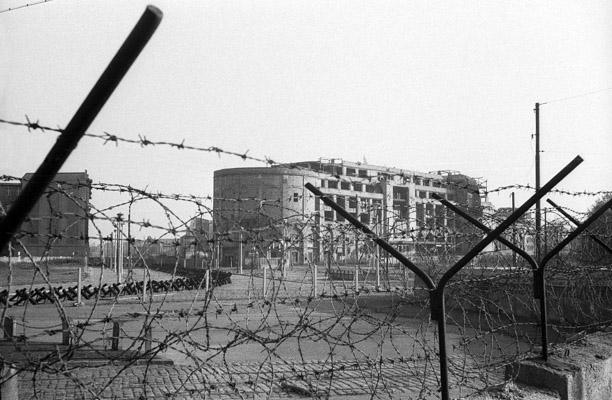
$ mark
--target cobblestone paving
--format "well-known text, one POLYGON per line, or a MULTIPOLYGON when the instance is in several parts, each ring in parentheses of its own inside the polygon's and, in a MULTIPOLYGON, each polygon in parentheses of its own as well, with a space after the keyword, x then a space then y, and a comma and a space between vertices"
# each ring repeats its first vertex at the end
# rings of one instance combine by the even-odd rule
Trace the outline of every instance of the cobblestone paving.
POLYGON ((439 396, 436 366, 430 364, 426 369, 424 360, 385 359, 382 363, 370 364, 363 362, 349 361, 293 363, 235 363, 228 367, 221 365, 208 365, 198 369, 192 366, 142 365, 129 367, 113 366, 78 368, 64 374, 24 373, 20 375, 19 399, 26 399, 184 399, 231 399, 350 398, 360 395, 376 394, 375 398, 435 398, 439 396))

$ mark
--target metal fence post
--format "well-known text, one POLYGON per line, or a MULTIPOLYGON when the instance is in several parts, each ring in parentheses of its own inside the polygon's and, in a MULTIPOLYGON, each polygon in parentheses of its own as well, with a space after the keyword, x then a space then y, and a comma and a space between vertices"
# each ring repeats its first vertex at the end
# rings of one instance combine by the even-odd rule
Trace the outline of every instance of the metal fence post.
POLYGON ((64 163, 97 115, 154 33, 162 18, 162 12, 154 6, 147 6, 146 10, 74 115, 34 174, 18 196, 14 203, 0 223, 0 252, 2 251, 43 194, 64 163))
POLYGON ((583 161, 578 155, 520 207, 481 240, 446 272, 436 285, 429 275, 410 261, 400 252, 388 243, 379 237, 365 225, 359 221, 344 209, 324 195, 321 191, 308 182, 304 187, 320 198, 325 204, 333 209, 353 225, 372 238, 382 248, 394 257, 408 269, 415 273, 424 283, 430 292, 430 300, 431 318, 438 322, 439 354, 441 385, 440 392, 443 400, 449 400, 448 365, 446 343, 446 332, 445 309, 444 289, 448 281, 488 245, 499 237, 503 231, 512 224, 583 161))
POLYGON ((545 272, 545 268, 548 262, 555 256, 568 244, 572 241, 590 225, 612 207, 612 198, 611 198, 599 208, 563 240, 559 243, 541 259, 538 272, 538 278, 535 283, 539 285, 541 312, 542 338, 542 357, 547 361, 548 355, 547 322, 547 309, 545 285, 546 283, 545 272))
MULTIPOLYGON (((552 205, 555 209, 571 222, 578 227, 579 227, 581 223, 570 215, 558 205, 556 203, 549 199, 547 199, 547 202, 552 205)), ((612 254, 612 248, 611 248, 605 243, 597 237, 593 235, 589 235, 589 237, 600 245, 609 253, 612 254)))

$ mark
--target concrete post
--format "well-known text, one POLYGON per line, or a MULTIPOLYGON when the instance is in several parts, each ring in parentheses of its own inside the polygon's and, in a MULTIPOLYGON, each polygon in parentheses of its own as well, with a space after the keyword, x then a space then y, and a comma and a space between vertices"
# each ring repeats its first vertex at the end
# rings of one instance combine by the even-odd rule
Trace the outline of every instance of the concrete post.
POLYGON ((242 231, 240 231, 239 236, 239 274, 243 274, 243 244, 242 239, 243 241, 242 231))
POLYGON ((263 296, 264 300, 266 298, 267 286, 267 267, 264 263, 263 270, 263 296))
POLYGON ((317 265, 315 264, 313 264, 313 293, 315 298, 317 297, 318 289, 317 287, 318 283, 318 274, 317 265))
POLYGON ((16 321, 14 317, 5 317, 3 322, 4 338, 7 339, 13 339, 15 336, 17 328, 16 323, 16 321))
POLYGON ((115 271, 116 267, 115 266, 115 237, 114 232, 110 232, 110 246, 108 246, 108 249, 109 267, 111 271, 115 271))
POLYGON ((114 350, 119 350, 120 329, 120 325, 118 321, 113 321, 113 329, 111 341, 111 349, 114 350))
POLYGON ((71 343, 71 337, 70 324, 68 320, 62 319, 62 344, 68 347, 71 343))
POLYGON ((376 287, 379 288, 380 288, 381 284, 380 283, 380 269, 379 246, 376 246, 375 260, 376 266, 376 287))
POLYGON ((117 283, 119 284, 123 282, 123 242, 122 235, 122 215, 120 212, 117 216, 117 221, 116 244, 116 263, 117 283))
POLYGON ((18 394, 19 380, 16 369, 13 364, 3 363, 0 373, 0 380, 2 383, 0 386, 0 399, 5 400, 18 400, 18 394))
POLYGON ((358 292, 359 290, 359 267, 357 264, 355 267, 354 280, 355 288, 355 292, 358 292))
POLYGON ((205 273, 205 289, 207 293, 210 289, 210 269, 207 269, 205 273))
POLYGON ((147 272, 147 268, 143 269, 143 281, 142 298, 143 302, 145 301, 147 292, 148 285, 147 272))
POLYGON ((152 347, 152 329, 151 325, 147 325, 145 328, 144 341, 144 347, 146 352, 150 352, 152 347))
POLYGON ((82 303, 82 268, 80 267, 78 267, 78 274, 77 293, 77 301, 76 305, 81 305, 82 303))

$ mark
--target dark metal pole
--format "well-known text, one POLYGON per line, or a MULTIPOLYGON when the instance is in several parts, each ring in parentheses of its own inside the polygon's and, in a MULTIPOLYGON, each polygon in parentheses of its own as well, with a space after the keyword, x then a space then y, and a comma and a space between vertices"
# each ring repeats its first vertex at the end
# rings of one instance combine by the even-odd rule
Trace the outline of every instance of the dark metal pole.
POLYGON ((596 220, 610 208, 612 207, 612 199, 610 199, 581 224, 561 242, 556 245, 553 249, 544 256, 540 263, 536 281, 539 286, 538 292, 540 292, 541 328, 542 335, 541 339, 542 347, 542 358, 546 361, 548 357, 547 323, 547 310, 545 284, 546 284, 545 275, 544 271, 547 263, 556 255, 561 252, 562 249, 584 231, 596 220))
MULTIPOLYGON (((535 102, 535 153, 535 187, 536 193, 540 188, 540 129, 539 110, 540 104, 535 102)), ((538 199, 536 203, 535 212, 535 251, 536 259, 539 263, 541 260, 541 245, 540 241, 541 227, 541 210, 540 199, 538 199)))
POLYGON ((154 6, 148 6, 135 26, 118 51, 87 96, 42 163, 24 188, 7 214, 0 222, 0 253, 28 215, 69 156, 130 67, 154 33, 162 18, 162 12, 154 6))
POLYGON ((556 255, 570 242, 574 239, 580 234, 587 229, 589 225, 590 225, 602 215, 609 209, 612 208, 612 199, 610 199, 600 207, 590 216, 578 226, 576 230, 571 233, 562 241, 555 246, 549 253, 545 255, 540 264, 540 268, 544 268, 550 259, 556 255))
MULTIPOLYGON (((581 223, 569 214, 553 201, 547 198, 547 202, 550 204, 560 213, 567 219, 571 222, 577 226, 580 226, 581 223)), ((594 235, 590 234, 589 237, 599 244, 605 249, 606 249, 608 253, 612 254, 612 248, 611 248, 604 242, 594 235)))
MULTIPOLYGON (((483 231, 487 233, 491 232, 491 229, 486 226, 455 205, 436 194, 432 192, 432 197, 441 202, 445 206, 483 231)), ((538 266, 535 260, 525 251, 515 244, 509 241, 500 235, 495 239, 505 245, 512 250, 514 255, 518 254, 521 256, 529 263, 533 270, 537 270, 538 266)))
POLYGON ((490 243, 494 240, 506 229, 519 218, 540 199, 547 193, 580 164, 583 160, 580 156, 576 156, 573 160, 560 171, 539 190, 497 227, 493 230, 467 253, 443 275, 438 284, 438 287, 444 287, 447 282, 462 268, 490 243))
POLYGON ((449 400, 450 397, 449 392, 448 365, 446 338, 446 330, 445 307, 443 288, 439 290, 434 290, 433 292, 438 298, 438 312, 440 313, 439 318, 437 318, 438 329, 439 351, 440 375, 442 400, 449 400))
POLYGON ((547 315, 547 306, 546 297, 545 282, 544 273, 545 272, 541 271, 541 284, 539 292, 540 308, 540 317, 541 335, 542 357, 544 361, 548 361, 548 354, 547 315))
POLYGON ((582 158, 578 155, 520 207, 501 223, 498 227, 491 231, 463 257, 448 270, 436 285, 428 274, 416 266, 402 254, 378 236, 344 209, 328 198, 319 190, 310 183, 305 185, 312 193, 319 197, 323 202, 345 218, 350 223, 372 238, 380 246, 423 280, 430 291, 430 302, 431 318, 438 322, 439 349, 441 382, 442 386, 440 389, 443 400, 449 400, 448 373, 448 365, 446 343, 446 336, 444 289, 447 282, 463 267, 490 243, 498 238, 505 229, 513 223, 566 176, 582 162, 582 158))

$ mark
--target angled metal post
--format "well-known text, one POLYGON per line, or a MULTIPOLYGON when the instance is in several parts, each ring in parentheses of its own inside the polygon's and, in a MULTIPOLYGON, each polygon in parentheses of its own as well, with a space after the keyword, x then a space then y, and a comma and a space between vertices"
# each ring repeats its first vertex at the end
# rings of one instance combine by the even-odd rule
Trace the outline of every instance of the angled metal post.
MULTIPOLYGON (((547 202, 552 205, 555 209, 567 219, 575 225, 579 227, 581 223, 570 215, 558 205, 553 201, 547 198, 547 202)), ((607 244, 597 237, 595 235, 589 234, 590 238, 602 246, 608 253, 612 254, 612 249, 607 244)))
MULTIPOLYGON (((480 222, 447 200, 444 199, 437 194, 433 192, 432 197, 457 214, 483 231, 489 233, 491 229, 480 222)), ((538 266, 534 258, 525 251, 513 243, 506 239, 502 235, 495 239, 505 245, 526 260, 533 270, 537 270, 538 266)))
POLYGON ((154 33, 162 18, 162 12, 154 6, 148 6, 135 26, 72 118, 32 177, 21 192, 13 205, 4 218, 0 220, 0 252, 2 251, 40 198, 85 133, 88 128, 154 33))
POLYGON ((306 183, 305 187, 316 196, 319 196, 321 200, 328 206, 332 208, 349 222, 371 238, 376 243, 382 248, 392 255, 405 266, 417 275, 425 284, 430 289, 436 288, 433 280, 424 271, 419 268, 398 251, 385 241, 379 237, 365 225, 355 218, 349 213, 326 196, 318 189, 310 183, 306 183))
POLYGON ((375 242, 423 280, 430 291, 430 306, 432 319, 437 321, 438 327, 439 351, 441 390, 441 396, 443 400, 449 400, 448 363, 447 357, 444 289, 447 282, 463 267, 490 243, 498 238, 502 232, 519 218, 530 208, 583 161, 581 157, 577 156, 547 183, 497 227, 478 243, 463 257, 443 275, 437 286, 429 275, 415 265, 398 251, 386 242, 377 236, 366 226, 341 207, 327 197, 319 190, 309 183, 304 186, 315 195, 319 196, 324 203, 343 216, 346 220, 372 238, 375 242))
MULTIPOLYGON (((577 156, 538 191, 517 209, 499 225, 491 231, 442 276, 436 288, 431 294, 431 302, 432 312, 437 311, 438 315, 438 325, 440 353, 441 375, 441 380, 448 387, 448 372, 445 337, 446 326, 445 319, 445 312, 444 289, 449 280, 458 272, 489 244, 498 238, 504 230, 510 226, 566 176, 578 166, 583 161, 581 157, 577 156), (439 310, 434 310, 435 306, 439 310)), ((448 400, 448 388, 446 393, 443 392, 443 400, 448 400)))
POLYGON ((545 361, 548 357, 547 321, 547 311, 545 285, 546 281, 544 271, 547 264, 553 257, 560 253, 562 249, 584 231, 596 220, 608 210, 612 205, 612 199, 610 199, 598 209, 588 218, 584 221, 571 233, 562 241, 543 257, 540 263, 538 273, 538 281, 536 282, 539 286, 542 295, 540 299, 541 318, 542 348, 542 356, 545 361))

